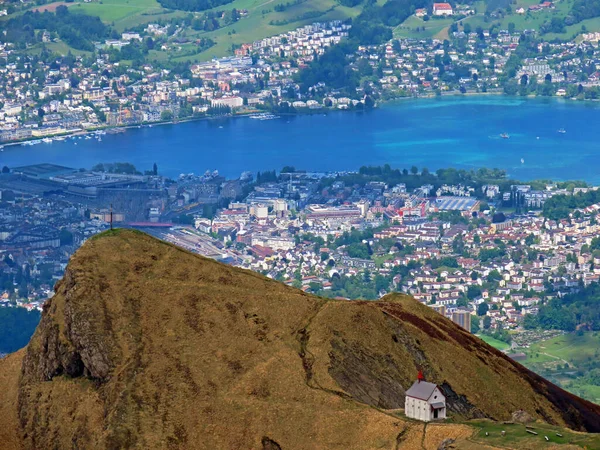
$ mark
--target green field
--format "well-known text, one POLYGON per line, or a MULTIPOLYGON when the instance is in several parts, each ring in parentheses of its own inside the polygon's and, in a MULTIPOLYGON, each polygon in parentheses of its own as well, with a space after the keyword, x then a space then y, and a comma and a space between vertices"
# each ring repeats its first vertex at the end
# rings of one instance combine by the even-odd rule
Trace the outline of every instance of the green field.
MULTIPOLYGON (((79 55, 86 56, 92 54, 86 51, 74 49, 69 46, 63 42, 59 41, 60 42, 50 42, 45 44, 45 46, 49 51, 60 54, 68 54, 69 50, 73 55, 79 55)), ((39 55, 42 50, 42 46, 35 46, 27 50, 27 53, 39 55)))
POLYGON ((569 430, 545 424, 537 423, 531 424, 539 435, 533 435, 527 432, 524 425, 518 424, 504 424, 495 422, 478 420, 467 423, 480 429, 469 441, 481 444, 487 444, 502 448, 502 447, 536 449, 548 448, 549 445, 553 444, 574 445, 583 448, 600 448, 600 435, 576 433, 569 430), (562 435, 562 437, 557 436, 557 433, 562 435), (548 442, 544 437, 548 436, 548 442), (504 430, 505 436, 501 435, 504 430))
POLYGON ((476 336, 478 337, 485 342, 495 348, 501 351, 507 350, 510 349, 510 345, 505 342, 496 339, 490 336, 484 335, 485 334, 480 334, 476 336))
POLYGON ((448 37, 447 32, 448 27, 455 21, 451 18, 437 19, 433 19, 426 21, 413 15, 412 15, 401 24, 394 29, 394 37, 401 38, 409 38, 422 39, 438 37, 443 39, 448 37))
POLYGON ((523 351, 527 354, 527 359, 522 362, 525 366, 576 394, 600 404, 600 386, 591 383, 584 378, 591 370, 600 368, 600 333, 592 332, 587 332, 580 335, 573 333, 563 335, 533 344, 530 348, 523 351))
POLYGON ((103 0, 98 2, 82 3, 76 3, 70 6, 71 11, 76 12, 83 12, 87 14, 98 16, 102 20, 108 23, 117 22, 131 16, 143 14, 160 12, 163 10, 159 3, 155 0, 103 0))
POLYGON ((591 332, 587 332, 580 336, 575 334, 567 334, 533 344, 526 352, 529 356, 528 360, 532 363, 542 363, 554 360, 559 360, 566 361, 573 364, 580 364, 592 358, 596 358, 600 349, 600 334, 591 332))

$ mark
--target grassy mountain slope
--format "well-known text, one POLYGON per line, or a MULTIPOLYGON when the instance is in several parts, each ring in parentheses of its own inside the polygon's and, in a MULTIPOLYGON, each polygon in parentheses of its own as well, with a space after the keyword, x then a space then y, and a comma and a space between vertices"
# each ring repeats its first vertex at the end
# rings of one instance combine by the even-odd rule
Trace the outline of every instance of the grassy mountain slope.
POLYGON ((508 420, 514 410, 524 409, 537 419, 578 430, 600 431, 600 406, 586 402, 548 383, 413 299, 396 294, 376 302, 332 301, 314 297, 261 276, 205 259, 135 231, 117 230, 91 239, 74 255, 54 296, 46 305, 41 322, 27 349, 0 362, 0 414, 11 419, 0 433, 2 441, 26 448, 203 448, 310 449, 435 448, 448 437, 467 443, 475 428, 457 423, 427 425, 410 421, 397 411, 404 404, 404 393, 416 376, 418 367, 444 390, 454 421, 481 418, 508 420))

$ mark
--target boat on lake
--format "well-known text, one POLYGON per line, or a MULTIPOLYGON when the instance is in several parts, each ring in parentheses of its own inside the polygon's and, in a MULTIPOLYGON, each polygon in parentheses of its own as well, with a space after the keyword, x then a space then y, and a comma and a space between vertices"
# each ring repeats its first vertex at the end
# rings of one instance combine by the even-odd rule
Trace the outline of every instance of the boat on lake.
POLYGON ((251 119, 264 120, 271 120, 279 118, 279 116, 269 113, 259 113, 257 114, 252 114, 249 116, 251 119))
POLYGON ((499 136, 503 139, 509 139, 510 137, 507 133, 503 133, 499 136))
POLYGON ((567 131, 563 128, 560 128, 558 131, 558 133, 565 134, 566 132, 567 131))

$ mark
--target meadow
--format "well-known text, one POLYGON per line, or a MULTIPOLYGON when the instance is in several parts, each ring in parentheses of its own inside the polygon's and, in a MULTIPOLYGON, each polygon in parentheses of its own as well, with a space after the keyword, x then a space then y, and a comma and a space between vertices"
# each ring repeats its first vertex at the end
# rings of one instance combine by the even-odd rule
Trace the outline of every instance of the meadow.
POLYGON ((553 444, 564 445, 572 445, 583 448, 600 448, 600 436, 591 434, 586 434, 573 432, 567 429, 556 427, 538 422, 530 424, 538 434, 534 435, 527 432, 525 426, 521 424, 507 424, 483 420, 467 422, 479 430, 468 440, 477 444, 484 445, 485 444, 500 448, 511 448, 544 449, 553 444))
POLYGON ((447 33, 448 27, 455 21, 451 18, 429 19, 431 20, 426 21, 421 18, 412 15, 394 29, 394 37, 399 38, 411 38, 418 39, 439 38, 444 39, 448 37, 447 33))
POLYGON ((511 346, 505 342, 499 340, 487 335, 481 334, 480 334, 476 336, 478 337, 485 342, 495 348, 501 351, 508 350, 511 346))
POLYGON ((587 376, 592 371, 600 369, 600 332, 586 332, 584 333, 572 333, 563 335, 550 339, 534 343, 529 348, 524 350, 527 355, 527 359, 522 364, 563 387, 569 391, 596 403, 600 403, 600 387, 587 376))
MULTIPOLYGON (((513 23, 516 30, 537 30, 543 23, 551 21, 555 17, 564 18, 571 10, 574 0, 565 0, 555 3, 555 8, 536 12, 527 12, 523 14, 516 14, 516 10, 522 7, 526 10, 530 6, 541 3, 537 0, 518 0, 513 3, 509 3, 512 12, 508 13, 503 7, 503 15, 497 18, 485 17, 486 10, 494 10, 489 7, 491 3, 501 8, 506 2, 502 0, 489 0, 485 2, 481 1, 473 4, 476 14, 460 20, 461 25, 470 24, 474 31, 478 26, 487 29, 493 24, 499 24, 501 29, 508 29, 509 23, 513 23)), ((394 29, 394 38, 433 38, 444 39, 448 38, 448 29, 455 19, 451 18, 424 20, 413 15, 408 18, 401 24, 394 29)), ((549 41, 557 39, 564 40, 569 40, 575 37, 584 30, 591 31, 600 31, 600 17, 585 20, 577 24, 565 27, 565 33, 547 33, 543 35, 544 39, 549 41)))

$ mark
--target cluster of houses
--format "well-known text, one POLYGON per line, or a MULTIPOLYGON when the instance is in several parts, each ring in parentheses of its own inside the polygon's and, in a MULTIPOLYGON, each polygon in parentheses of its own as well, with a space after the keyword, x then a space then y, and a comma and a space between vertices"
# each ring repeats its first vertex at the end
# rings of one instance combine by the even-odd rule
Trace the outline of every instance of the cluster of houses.
MULTIPOLYGON (((391 186, 373 181, 361 188, 347 186, 340 181, 321 191, 316 189, 321 174, 296 175, 287 180, 259 186, 242 202, 234 202, 218 212, 212 220, 200 217, 196 218, 196 229, 228 244, 239 265, 307 290, 333 291, 332 277, 356 277, 368 272, 386 277, 390 282, 378 295, 393 291, 404 291, 469 330, 473 321, 480 321, 481 304, 487 305, 485 314, 491 318, 492 327, 516 328, 525 314, 537 314, 538 304, 558 295, 563 295, 600 279, 600 255, 589 247, 599 229, 594 218, 599 213, 600 206, 594 204, 580 212, 582 219, 546 220, 535 213, 512 217, 500 223, 492 223, 490 214, 478 212, 480 204, 475 195, 483 195, 492 203, 501 203, 505 195, 496 185, 485 185, 479 194, 467 186, 444 186, 439 193, 462 193, 462 196, 429 197, 431 189, 427 187, 408 193, 404 185, 391 186), (370 255, 357 257, 349 254, 345 245, 331 247, 331 243, 345 231, 377 229, 367 241, 374 252, 370 255), (455 211, 464 217, 463 222, 453 223, 435 218, 444 211, 455 211), (433 263, 451 258, 452 266, 440 266, 433 263), (397 242, 391 247, 381 247, 387 242, 397 242), (315 246, 315 239, 321 239, 321 244, 315 246)), ((531 209, 543 206, 544 200, 534 199, 543 193, 546 198, 569 192, 550 184, 545 191, 535 191, 525 184, 513 188, 531 196, 531 209)))

